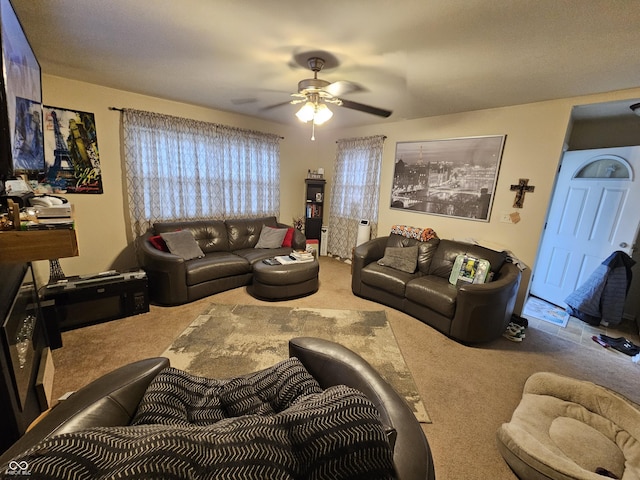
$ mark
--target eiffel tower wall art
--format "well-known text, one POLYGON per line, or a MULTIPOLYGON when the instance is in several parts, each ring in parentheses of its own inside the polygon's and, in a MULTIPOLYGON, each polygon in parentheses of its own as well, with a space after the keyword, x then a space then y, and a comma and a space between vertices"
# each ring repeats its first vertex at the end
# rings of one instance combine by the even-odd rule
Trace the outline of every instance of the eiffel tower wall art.
POLYGON ((80 111, 75 111, 54 107, 44 106, 44 138, 45 160, 45 175, 41 180, 42 186, 54 193, 72 193, 99 194, 103 193, 101 170, 97 137, 94 114, 80 111))

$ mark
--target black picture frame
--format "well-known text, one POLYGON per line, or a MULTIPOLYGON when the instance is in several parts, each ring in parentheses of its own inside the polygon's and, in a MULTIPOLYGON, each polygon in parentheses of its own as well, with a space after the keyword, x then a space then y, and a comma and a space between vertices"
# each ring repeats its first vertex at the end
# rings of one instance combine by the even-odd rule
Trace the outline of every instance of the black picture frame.
POLYGON ((489 222, 506 135, 491 135, 474 137, 412 142, 396 142, 396 157, 390 204, 390 208, 426 214, 444 216, 468 220, 489 222))
POLYGON ((0 91, 0 162, 0 180, 5 180, 17 174, 33 174, 43 171, 45 165, 44 150, 41 69, 38 61, 12 5, 10 0, 0 0, 0 35, 2 67, 2 83, 0 91))
POLYGON ((93 113, 44 105, 43 109, 45 125, 44 131, 45 171, 40 183, 53 193, 78 194, 103 194, 103 186, 95 118, 93 113))

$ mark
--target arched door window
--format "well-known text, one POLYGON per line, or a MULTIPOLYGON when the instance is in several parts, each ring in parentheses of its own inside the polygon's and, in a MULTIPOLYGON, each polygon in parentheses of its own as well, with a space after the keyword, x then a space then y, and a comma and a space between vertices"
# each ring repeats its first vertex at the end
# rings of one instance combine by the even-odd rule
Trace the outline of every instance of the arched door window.
POLYGON ((632 171, 631 167, 627 161, 620 157, 611 155, 603 155, 592 158, 575 171, 573 179, 617 179, 615 180, 625 179, 632 180, 632 171))

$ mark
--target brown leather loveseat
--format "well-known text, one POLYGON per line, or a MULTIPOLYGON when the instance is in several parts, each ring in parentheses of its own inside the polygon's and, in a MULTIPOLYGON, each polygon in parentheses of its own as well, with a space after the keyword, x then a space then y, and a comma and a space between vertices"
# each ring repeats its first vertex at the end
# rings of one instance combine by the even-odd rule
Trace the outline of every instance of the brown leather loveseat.
POLYGON ((259 240, 263 227, 282 228, 292 228, 287 225, 278 223, 275 217, 261 218, 168 222, 155 223, 152 229, 136 239, 136 247, 139 263, 148 276, 150 298, 153 302, 164 305, 174 305, 187 303, 219 292, 250 284, 252 280, 252 268, 253 264, 264 259, 279 255, 288 255, 294 250, 304 250, 306 246, 306 238, 299 230, 294 229, 290 247, 264 249, 255 247, 259 240), (149 240, 163 233, 190 229, 204 257, 186 260, 167 251, 158 250, 149 240))
POLYGON ((352 290, 355 295, 385 304, 413 316, 457 341, 468 344, 485 342, 501 337, 511 320, 522 273, 517 266, 507 261, 507 253, 494 251, 477 245, 435 238, 423 242, 394 232, 387 237, 379 237, 356 247, 353 260, 352 290), (449 277, 456 258, 461 253, 489 261, 494 278, 488 283, 457 286, 449 283, 449 277), (414 271, 404 271, 377 262, 384 257, 387 248, 414 247, 418 248, 414 271))
MULTIPOLYGON (((404 400, 366 361, 349 349, 330 341, 316 338, 303 337, 289 340, 289 355, 299 360, 324 390, 335 385, 345 385, 359 390, 370 400, 379 412, 381 423, 396 431, 393 449, 393 460, 395 472, 399 480, 434 480, 435 476, 431 452, 423 430, 404 400)), ((132 422, 139 404, 152 380, 169 365, 168 359, 161 357, 139 361, 122 367, 98 379, 76 392, 54 408, 36 425, 0 456, 0 468, 6 467, 10 461, 43 440, 59 435, 97 427, 109 427, 126 426, 132 422)))

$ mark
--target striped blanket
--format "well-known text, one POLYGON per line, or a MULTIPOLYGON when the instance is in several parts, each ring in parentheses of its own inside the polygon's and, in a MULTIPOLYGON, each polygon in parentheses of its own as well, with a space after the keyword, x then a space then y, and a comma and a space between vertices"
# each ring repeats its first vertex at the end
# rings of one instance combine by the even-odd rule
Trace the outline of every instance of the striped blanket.
POLYGON ((171 368, 164 370, 150 385, 131 426, 95 428, 48 438, 14 460, 1 471, 9 475, 11 465, 26 466, 31 478, 118 479, 162 478, 199 479, 394 479, 392 451, 375 407, 361 392, 345 386, 336 386, 323 390, 297 359, 292 358, 260 372, 239 378, 224 380, 205 379, 171 368))

